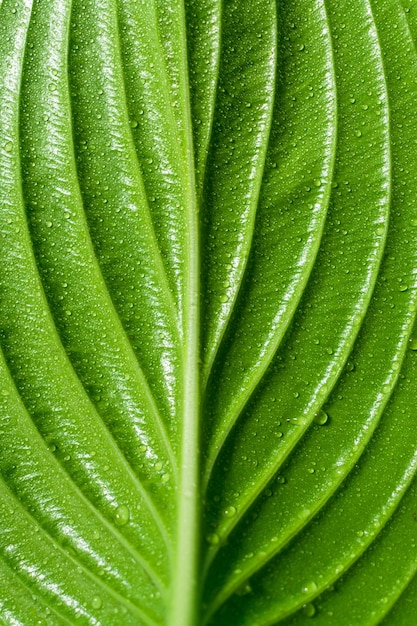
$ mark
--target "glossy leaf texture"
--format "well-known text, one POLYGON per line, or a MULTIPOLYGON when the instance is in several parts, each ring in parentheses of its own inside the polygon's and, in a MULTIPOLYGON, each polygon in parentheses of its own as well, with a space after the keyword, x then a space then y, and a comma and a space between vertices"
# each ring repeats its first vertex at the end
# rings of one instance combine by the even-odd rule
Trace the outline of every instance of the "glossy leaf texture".
POLYGON ((0 624, 6 626, 231 626, 377 626, 413 626, 417 613, 417 230, 417 1, 409 0, 0 0, 0 624))

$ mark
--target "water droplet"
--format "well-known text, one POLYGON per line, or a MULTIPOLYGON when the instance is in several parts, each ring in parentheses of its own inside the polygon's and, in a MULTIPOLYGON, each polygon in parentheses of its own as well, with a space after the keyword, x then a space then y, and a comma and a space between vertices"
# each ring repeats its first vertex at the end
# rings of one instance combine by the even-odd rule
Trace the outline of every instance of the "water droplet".
POLYGON ((116 509, 115 516, 115 523, 119 526, 124 526, 129 523, 130 517, 130 513, 128 507, 125 505, 121 505, 116 509))
POLYGON ((362 132, 360 130, 356 130, 355 135, 358 138, 362 137, 362 132))
POLYGON ((13 147, 13 143, 10 141, 6 143, 4 147, 5 151, 9 153, 12 151, 13 147))
POLYGON ((168 474, 164 474, 161 479, 162 483, 166 483, 169 482, 170 478, 170 475, 168 474))
POLYGON ((155 468, 157 472, 158 471, 162 470, 163 465, 162 462, 158 462, 155 464, 155 468))
POLYGON ((314 185, 317 187, 319 187, 323 184, 322 183, 321 179, 317 179, 314 181, 314 185))
POLYGON ((378 226, 376 230, 376 234, 379 236, 383 235, 385 231, 385 228, 382 226, 378 226))
POLYGON ((283 436, 283 432, 279 431, 277 432, 276 433, 276 437, 278 438, 282 438, 283 436))
POLYGON ((226 517, 231 518, 235 516, 237 512, 237 509, 233 506, 228 506, 224 511, 224 513, 226 517))
POLYGON ((413 338, 409 340, 409 346, 411 350, 416 351, 417 351, 417 338, 413 338))
POLYGON ((311 603, 304 605, 303 610, 302 612, 304 616, 310 618, 315 616, 316 612, 315 606, 311 603))
POLYGON ((220 297, 220 302, 223 303, 227 303, 229 299, 227 295, 225 294, 220 297))
POLYGON ((298 50, 300 51, 304 51, 305 49, 305 43, 304 45, 303 43, 299 45, 298 50))
POLYGON ((286 482, 286 478, 284 476, 280 476, 277 478, 277 482, 280 484, 285 484, 286 482))
POLYGON ((137 120, 131 120, 130 125, 132 129, 136 129, 138 126, 139 125, 137 120))
POLYGON ((317 414, 314 419, 314 422, 319 425, 323 425, 326 424, 329 418, 327 413, 323 410, 321 409, 317 414))
POLYGON ((400 284, 399 289, 402 292, 404 292, 408 290, 408 285, 407 285, 403 283, 404 284, 400 284))
POLYGON ((51 221, 47 221, 46 224, 47 228, 51 228, 53 224, 51 221))
POLYGON ((238 588, 235 593, 239 596, 243 596, 248 594, 252 592, 252 589, 249 583, 244 583, 242 586, 238 587, 238 588))
POLYGON ((317 590, 317 584, 313 581, 309 581, 303 586, 302 591, 302 593, 305 594, 311 594, 316 592, 317 590))
POLYGON ((211 545, 218 545, 220 541, 220 538, 218 534, 216 533, 212 533, 207 536, 207 542, 211 545))
POLYGON ((92 605, 93 609, 100 609, 102 606, 102 600, 99 595, 98 597, 97 595, 93 597, 92 601, 92 605))

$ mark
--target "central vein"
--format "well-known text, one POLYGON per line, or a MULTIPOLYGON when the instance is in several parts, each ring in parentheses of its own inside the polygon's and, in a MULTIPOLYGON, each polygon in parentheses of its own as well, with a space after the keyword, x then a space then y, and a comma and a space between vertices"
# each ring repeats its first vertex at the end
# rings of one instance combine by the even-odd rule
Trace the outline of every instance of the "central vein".
POLYGON ((188 71, 185 10, 182 2, 183 48, 182 52, 185 92, 184 97, 186 129, 186 147, 187 223, 187 230, 184 234, 187 245, 187 255, 185 267, 186 277, 184 305, 183 364, 182 434, 178 496, 178 516, 175 567, 173 574, 173 584, 170 611, 168 622, 169 626, 195 626, 198 618, 197 613, 199 590, 198 580, 200 537, 200 479, 199 456, 200 424, 200 384, 199 380, 200 324, 200 265, 198 207, 196 186, 191 111, 188 80, 188 71))

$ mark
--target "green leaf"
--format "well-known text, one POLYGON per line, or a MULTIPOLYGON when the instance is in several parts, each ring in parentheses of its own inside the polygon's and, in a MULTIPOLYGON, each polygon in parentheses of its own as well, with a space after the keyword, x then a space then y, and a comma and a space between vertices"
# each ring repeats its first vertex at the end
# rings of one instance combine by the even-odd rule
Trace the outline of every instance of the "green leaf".
POLYGON ((411 626, 417 611, 416 475, 417 312, 417 131, 417 3, 413 0, 50 0, 0 0, 0 625, 20 625, 303 626, 313 622, 325 626, 411 626))

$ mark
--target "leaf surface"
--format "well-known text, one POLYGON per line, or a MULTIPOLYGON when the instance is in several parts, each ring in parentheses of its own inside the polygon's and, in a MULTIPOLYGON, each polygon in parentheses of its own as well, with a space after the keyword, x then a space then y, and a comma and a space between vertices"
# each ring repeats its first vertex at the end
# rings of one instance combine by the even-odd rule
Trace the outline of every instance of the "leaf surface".
POLYGON ((413 0, 228 0, 1 0, 0 5, 0 573, 0 623, 9 626, 55 625, 250 626, 323 624, 403 626, 413 623, 417 606, 416 501, 417 440, 415 427, 417 271, 416 225, 417 5, 413 0))

